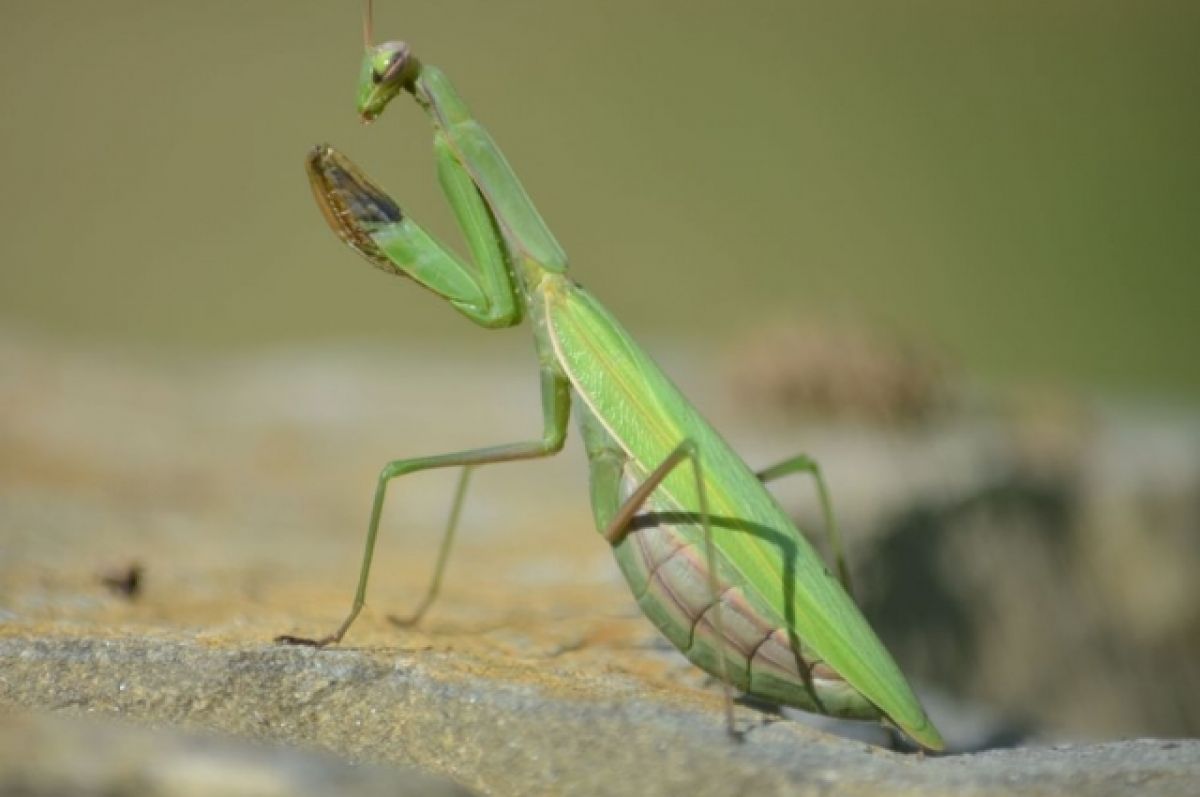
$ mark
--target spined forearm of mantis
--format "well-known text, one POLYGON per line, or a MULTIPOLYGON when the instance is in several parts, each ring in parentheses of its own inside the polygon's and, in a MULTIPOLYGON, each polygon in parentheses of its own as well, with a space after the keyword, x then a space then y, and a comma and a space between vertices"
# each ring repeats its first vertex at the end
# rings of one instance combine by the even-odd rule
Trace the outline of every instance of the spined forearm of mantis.
POLYGON ((529 318, 541 381, 542 433, 523 442, 389 461, 377 480, 357 589, 349 613, 337 629, 322 638, 279 637, 283 642, 321 646, 341 641, 363 606, 383 504, 390 484, 401 476, 436 467, 462 470, 433 578, 424 600, 407 622, 417 623, 438 592, 471 471, 481 465, 557 455, 564 443, 572 404, 589 463, 592 506, 597 530, 609 545, 643 612, 676 647, 725 686, 727 726, 734 732, 730 693, 734 688, 766 701, 839 717, 880 720, 892 724, 926 749, 940 750, 944 743, 893 660, 853 602, 825 484, 816 462, 801 455, 756 474, 745 464, 607 310, 567 276, 567 259, 497 146, 439 70, 418 61, 403 42, 370 43, 369 22, 357 104, 363 120, 374 120, 396 97, 409 96, 429 113, 438 178, 473 258, 472 266, 436 240, 340 152, 322 144, 311 151, 306 164, 316 201, 336 235, 377 267, 420 283, 484 329, 509 327, 529 318), (763 485, 766 480, 794 473, 814 476, 839 574, 834 576, 763 485))

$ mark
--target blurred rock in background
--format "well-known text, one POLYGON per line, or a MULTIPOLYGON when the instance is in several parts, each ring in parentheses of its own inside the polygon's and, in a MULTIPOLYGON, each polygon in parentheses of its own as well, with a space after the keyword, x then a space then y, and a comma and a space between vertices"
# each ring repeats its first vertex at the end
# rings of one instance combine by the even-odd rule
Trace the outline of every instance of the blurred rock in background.
MULTIPOLYGON (((909 673, 962 698, 1005 709, 1015 739, 1029 733, 1092 737, 1145 733, 1166 736, 1200 735, 1200 414, 1150 403, 1105 401, 1049 387, 996 389, 970 385, 945 366, 946 358, 869 325, 811 321, 772 324, 750 334, 727 355, 732 400, 761 434, 818 442, 851 550, 851 565, 865 611, 909 673)), ((817 529, 815 502, 801 492, 792 501, 809 529, 817 529)))
POLYGON ((886 426, 914 425, 945 411, 952 402, 949 359, 931 346, 870 323, 817 317, 769 322, 752 328, 729 347, 725 367, 736 398, 747 410, 764 413, 777 420, 804 418, 855 421, 886 426))

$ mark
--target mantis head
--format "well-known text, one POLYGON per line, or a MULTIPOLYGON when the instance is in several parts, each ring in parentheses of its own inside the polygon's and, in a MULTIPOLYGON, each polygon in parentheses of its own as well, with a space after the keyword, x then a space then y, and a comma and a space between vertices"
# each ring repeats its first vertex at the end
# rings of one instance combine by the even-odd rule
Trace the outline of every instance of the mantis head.
POLYGON ((365 52, 360 72, 357 107, 360 116, 364 122, 372 122, 402 89, 411 90, 420 70, 420 64, 406 43, 395 41, 373 44, 373 10, 371 0, 365 1, 363 23, 363 33, 365 52))
POLYGON ((358 113, 364 122, 373 121, 402 89, 411 89, 420 71, 420 62, 412 55, 407 43, 394 41, 367 46, 360 73, 357 107, 358 113))

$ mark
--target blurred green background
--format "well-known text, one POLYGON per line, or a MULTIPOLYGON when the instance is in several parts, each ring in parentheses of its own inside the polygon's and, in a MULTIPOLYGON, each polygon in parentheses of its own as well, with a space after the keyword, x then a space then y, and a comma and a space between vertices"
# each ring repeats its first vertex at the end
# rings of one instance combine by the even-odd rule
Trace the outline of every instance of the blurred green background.
MULTIPOLYGON (((574 273, 640 335, 719 342, 768 318, 839 312, 860 315, 933 340, 982 378, 1061 382, 1119 392, 1200 399, 1200 93, 1200 4, 1193 2, 685 2, 381 2, 376 30, 412 42, 420 57, 445 69, 502 146, 573 259, 574 273)), ((439 233, 454 232, 433 179, 428 126, 415 108, 401 104, 371 129, 358 125, 352 103, 360 46, 357 2, 57 2, 0 4, 0 171, 0 326, 83 342, 206 348, 421 337, 439 345, 476 346, 480 334, 430 295, 370 270, 336 242, 312 205, 300 160, 309 145, 326 139, 341 146, 439 233)), ((509 333, 510 346, 525 345, 525 333, 509 333)))

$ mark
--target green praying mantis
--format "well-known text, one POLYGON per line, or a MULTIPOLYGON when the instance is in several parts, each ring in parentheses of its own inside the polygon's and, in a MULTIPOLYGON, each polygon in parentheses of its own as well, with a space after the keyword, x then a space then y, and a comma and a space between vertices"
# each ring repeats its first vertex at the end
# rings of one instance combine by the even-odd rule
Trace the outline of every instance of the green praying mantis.
POLYGON ((705 420, 611 314, 567 275, 567 259, 504 157, 440 70, 420 62, 403 42, 372 43, 369 1, 364 24, 366 47, 359 84, 358 110, 364 122, 376 119, 394 98, 408 94, 431 119, 438 178, 477 266, 469 266, 430 235, 341 153, 325 145, 312 149, 306 163, 316 201, 335 234, 378 268, 413 280, 444 299, 474 323, 488 329, 510 327, 529 319, 540 376, 543 429, 536 440, 389 462, 378 477, 356 592, 348 615, 337 629, 323 638, 279 637, 282 642, 320 646, 340 642, 362 609, 387 487, 398 477, 434 468, 461 468, 432 583, 410 622, 419 620, 438 592, 471 471, 481 465, 553 456, 564 446, 570 412, 575 414, 589 463, 591 499, 596 528, 610 545, 642 611, 679 650, 724 685, 727 727, 733 732, 732 688, 769 702, 833 716, 888 721, 925 749, 942 750, 943 741, 900 671, 849 595, 849 582, 822 473, 810 457, 794 457, 756 475, 705 420), (766 489, 763 482, 795 472, 814 475, 839 576, 834 576, 766 489))

